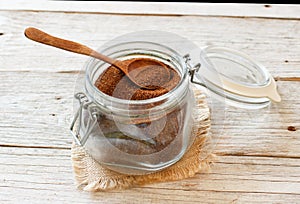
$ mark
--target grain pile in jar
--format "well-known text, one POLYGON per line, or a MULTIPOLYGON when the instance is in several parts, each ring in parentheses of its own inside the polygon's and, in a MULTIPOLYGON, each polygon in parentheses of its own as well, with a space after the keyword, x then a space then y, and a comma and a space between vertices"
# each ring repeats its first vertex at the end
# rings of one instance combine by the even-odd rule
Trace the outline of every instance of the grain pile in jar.
MULTIPOLYGON (((182 108, 187 108, 181 105, 180 109, 176 109, 169 113, 163 118, 159 118, 155 120, 150 119, 141 121, 134 124, 141 132, 142 138, 135 138, 130 135, 130 130, 127 135, 120 131, 114 121, 104 116, 98 121, 101 129, 105 131, 105 135, 115 147, 124 152, 131 154, 136 154, 141 155, 150 154, 161 151, 166 147, 178 136, 178 132, 180 132, 180 125, 178 119, 179 110, 182 114, 182 108), (166 123, 162 121, 169 121, 166 123)), ((102 92, 110 96, 127 100, 145 100, 160 96, 172 90, 180 82, 181 78, 175 69, 168 65, 160 62, 164 68, 168 69, 170 75, 168 79, 165 79, 165 83, 162 87, 158 87, 154 89, 147 89, 140 87, 134 83, 119 69, 113 66, 108 67, 99 77, 95 82, 95 86, 102 92)), ((153 60, 154 63, 156 63, 154 59, 145 59, 141 58, 139 59, 128 59, 127 63, 134 60, 137 68, 143 65, 144 60, 149 64, 149 60, 153 60)), ((161 76, 151 76, 150 74, 143 76, 150 84, 152 79, 154 85, 156 79, 161 76)), ((151 104, 154 106, 158 104, 151 104)))

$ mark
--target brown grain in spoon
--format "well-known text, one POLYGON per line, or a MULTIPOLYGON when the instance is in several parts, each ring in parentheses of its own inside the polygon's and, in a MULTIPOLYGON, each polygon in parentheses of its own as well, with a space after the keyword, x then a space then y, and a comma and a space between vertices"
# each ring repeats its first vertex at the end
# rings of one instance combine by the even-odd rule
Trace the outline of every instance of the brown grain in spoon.
POLYGON ((44 44, 76 53, 85 55, 93 57, 99 59, 116 67, 123 71, 126 76, 133 82, 139 86, 146 89, 155 89, 161 87, 169 80, 170 76, 169 70, 161 63, 158 61, 150 59, 141 61, 141 59, 133 60, 128 64, 118 60, 111 58, 100 53, 86 46, 79 43, 67 40, 50 35, 38 29, 32 27, 28 27, 24 33, 26 37, 34 41, 44 44))

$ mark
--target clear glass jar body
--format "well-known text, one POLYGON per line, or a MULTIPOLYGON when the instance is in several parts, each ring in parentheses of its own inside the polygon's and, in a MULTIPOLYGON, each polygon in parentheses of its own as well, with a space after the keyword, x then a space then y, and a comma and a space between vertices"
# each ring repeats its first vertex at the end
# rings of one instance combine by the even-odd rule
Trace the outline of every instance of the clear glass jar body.
POLYGON ((94 84, 103 71, 110 65, 95 59, 90 59, 86 66, 85 88, 85 92, 90 102, 89 107, 83 107, 81 120, 80 135, 86 135, 86 140, 83 146, 94 159, 100 163, 115 171, 127 174, 140 174, 149 173, 163 169, 173 164, 180 159, 192 143, 194 139, 191 133, 193 121, 192 114, 192 110, 195 105, 194 95, 189 80, 188 68, 183 58, 175 51, 158 44, 147 42, 131 42, 127 43, 118 44, 101 51, 104 54, 116 59, 123 60, 133 58, 150 58, 161 61, 175 69, 182 78, 176 87, 167 93, 158 97, 145 100, 126 100, 113 97, 105 94, 97 89, 94 84), (97 114, 96 121, 90 110, 97 110, 97 114))

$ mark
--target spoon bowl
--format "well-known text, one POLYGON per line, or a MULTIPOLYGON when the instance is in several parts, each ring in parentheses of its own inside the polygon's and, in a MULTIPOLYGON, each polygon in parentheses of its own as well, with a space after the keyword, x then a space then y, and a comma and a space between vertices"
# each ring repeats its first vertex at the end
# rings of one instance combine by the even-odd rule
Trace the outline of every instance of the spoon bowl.
POLYGON ((169 70, 165 66, 165 65, 158 61, 153 59, 143 58, 137 58, 139 59, 134 59, 129 62, 127 68, 128 72, 128 76, 138 82, 139 86, 140 86, 147 89, 157 89, 164 86, 164 84, 170 80, 170 74, 169 70))

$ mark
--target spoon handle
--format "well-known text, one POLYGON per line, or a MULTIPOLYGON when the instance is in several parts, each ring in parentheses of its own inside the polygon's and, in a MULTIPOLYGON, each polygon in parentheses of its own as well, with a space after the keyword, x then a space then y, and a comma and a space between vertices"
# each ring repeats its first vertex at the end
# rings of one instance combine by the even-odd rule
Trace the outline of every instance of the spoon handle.
POLYGON ((34 41, 44 44, 52 46, 58 48, 76 53, 94 57, 95 58, 102 60, 108 63, 113 65, 118 62, 118 61, 103 55, 92 49, 86 46, 79 43, 67 40, 50 35, 38 29, 31 27, 30 27, 26 29, 24 33, 26 37, 34 41))

